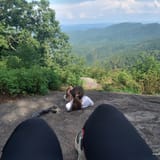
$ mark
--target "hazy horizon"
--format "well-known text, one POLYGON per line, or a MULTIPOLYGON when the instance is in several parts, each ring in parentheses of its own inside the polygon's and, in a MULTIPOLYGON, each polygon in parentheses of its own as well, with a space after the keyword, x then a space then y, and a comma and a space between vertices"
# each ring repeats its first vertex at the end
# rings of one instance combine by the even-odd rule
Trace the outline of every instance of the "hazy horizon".
POLYGON ((138 22, 134 21, 136 22, 128 21, 122 21, 120 22, 96 22, 92 23, 94 22, 90 23, 61 23, 61 25, 66 26, 81 25, 93 25, 91 24, 96 25, 106 25, 104 24, 108 25, 112 25, 124 23, 133 23, 134 25, 134 23, 149 24, 154 24, 155 23, 160 24, 160 22, 153 22, 155 21, 151 22, 153 21, 148 22, 150 21, 146 22, 144 21, 140 22, 136 21, 138 22))

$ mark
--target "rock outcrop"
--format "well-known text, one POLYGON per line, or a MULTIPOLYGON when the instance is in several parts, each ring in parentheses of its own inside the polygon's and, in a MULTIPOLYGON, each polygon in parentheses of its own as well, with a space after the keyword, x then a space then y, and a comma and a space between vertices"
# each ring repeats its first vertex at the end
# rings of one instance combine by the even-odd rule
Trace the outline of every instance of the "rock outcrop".
POLYGON ((52 112, 47 112, 39 116, 46 120, 56 133, 61 145, 64 158, 64 160, 76 160, 76 152, 74 148, 74 140, 77 133, 83 126, 83 125, 89 116, 98 105, 104 103, 108 103, 113 105, 123 112, 128 119, 136 128, 142 137, 146 140, 147 144, 151 147, 154 153, 160 158, 160 96, 144 96, 127 94, 111 93, 100 91, 86 91, 86 95, 91 97, 95 103, 94 107, 91 107, 87 109, 71 112, 66 112, 65 107, 64 109, 65 103, 63 97, 64 92, 56 91, 57 92, 52 92, 45 96, 28 97, 22 98, 15 100, 11 100, 7 102, 0 104, 0 148, 2 149, 6 141, 14 129, 19 123, 28 118, 32 117, 36 113, 38 113, 42 110, 46 110, 54 105, 59 107, 58 113, 52 112))

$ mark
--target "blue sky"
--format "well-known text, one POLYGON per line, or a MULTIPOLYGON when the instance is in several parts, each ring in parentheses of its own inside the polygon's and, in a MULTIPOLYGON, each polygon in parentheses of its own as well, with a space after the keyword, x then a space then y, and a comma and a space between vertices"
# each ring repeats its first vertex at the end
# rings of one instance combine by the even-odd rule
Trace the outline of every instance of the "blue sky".
POLYGON ((160 22, 160 0, 49 0, 50 2, 50 7, 54 9, 56 12, 56 19, 60 21, 61 25, 62 24, 93 23, 107 23, 128 22, 160 22))

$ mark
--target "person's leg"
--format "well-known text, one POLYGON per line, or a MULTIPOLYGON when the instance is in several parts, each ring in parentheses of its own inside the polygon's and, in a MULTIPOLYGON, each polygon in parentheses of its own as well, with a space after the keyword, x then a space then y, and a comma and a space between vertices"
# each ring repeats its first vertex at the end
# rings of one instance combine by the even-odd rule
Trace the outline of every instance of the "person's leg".
POLYGON ((157 160, 157 158, 156 157, 152 155, 152 151, 149 147, 141 137, 137 131, 133 126, 126 118, 123 114, 114 107, 110 105, 106 104, 103 104, 98 107, 94 111, 86 122, 84 126, 84 133, 83 144, 85 155, 87 160, 103 160, 101 159, 108 160, 157 160))
POLYGON ((59 142, 55 133, 54 132, 43 119, 37 118, 33 118, 23 122, 19 125, 16 128, 8 140, 3 149, 2 154, 1 160, 63 160, 62 154, 59 142))

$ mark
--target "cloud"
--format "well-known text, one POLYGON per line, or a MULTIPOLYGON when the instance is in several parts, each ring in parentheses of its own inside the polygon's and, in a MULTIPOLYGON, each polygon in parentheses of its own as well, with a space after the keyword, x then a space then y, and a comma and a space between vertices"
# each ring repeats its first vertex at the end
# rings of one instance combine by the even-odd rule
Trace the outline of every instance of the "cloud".
POLYGON ((154 4, 156 8, 160 8, 160 0, 155 0, 154 3, 154 4))
MULTIPOLYGON (((69 4, 78 3, 85 2, 87 0, 50 0, 51 3, 62 4, 69 4)), ((88 0, 91 1, 95 1, 93 0, 88 0)))
POLYGON ((134 1, 143 2, 154 2, 154 0, 136 0, 134 1))
POLYGON ((73 23, 84 22, 89 23, 95 21, 106 21, 133 20, 139 19, 143 20, 151 19, 152 17, 155 19, 159 19, 160 9, 160 0, 87 0, 83 0, 77 1, 79 0, 72 0, 76 3, 67 3, 67 0, 64 2, 66 3, 59 3, 55 4, 51 3, 51 7, 56 10, 57 19, 63 22, 68 22, 66 21, 73 23))

